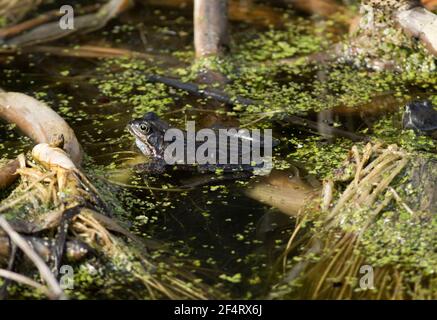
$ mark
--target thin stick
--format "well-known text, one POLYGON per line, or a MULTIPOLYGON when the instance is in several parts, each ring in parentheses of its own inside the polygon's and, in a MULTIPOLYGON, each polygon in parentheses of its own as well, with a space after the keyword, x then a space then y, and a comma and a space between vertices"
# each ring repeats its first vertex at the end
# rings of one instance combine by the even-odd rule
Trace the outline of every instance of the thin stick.
POLYGON ((228 19, 227 15, 228 11, 227 0, 194 0, 194 40, 195 44, 196 58, 200 58, 208 56, 216 56, 222 54, 227 49, 229 40, 228 29, 228 19))
POLYGON ((21 49, 21 51, 28 52, 39 52, 59 56, 82 58, 105 58, 110 59, 122 57, 127 57, 135 59, 159 61, 176 64, 177 60, 169 56, 157 55, 120 48, 104 47, 89 45, 84 45, 77 47, 63 47, 38 45, 40 46, 32 46, 21 49))
POLYGON ((13 242, 26 254, 28 258, 32 261, 39 271, 41 276, 45 281, 50 289, 52 298, 57 299, 67 299, 63 292, 59 284, 53 275, 49 268, 41 258, 30 246, 25 239, 14 230, 3 216, 0 216, 0 226, 8 235, 13 242))
POLYGON ((147 78, 149 82, 156 83, 162 83, 168 86, 188 92, 198 96, 211 98, 217 101, 230 105, 241 104, 245 105, 249 105, 258 104, 254 100, 241 97, 237 97, 233 98, 226 93, 220 90, 212 88, 204 88, 194 83, 188 82, 183 82, 177 79, 167 77, 158 75, 149 75, 147 78))
POLYGON ((44 286, 29 278, 20 274, 4 269, 0 269, 0 277, 7 279, 30 286, 42 291, 42 292, 50 298, 53 298, 53 293, 44 286))
POLYGON ((40 182, 48 177, 50 177, 54 175, 54 173, 48 173, 39 179, 35 181, 23 191, 23 195, 12 201, 0 207, 0 212, 4 211, 10 208, 24 199, 30 196, 29 195, 27 192, 37 185, 40 182))
POLYGON ((20 164, 18 159, 16 159, 11 161, 3 166, 0 167, 0 190, 9 187, 18 177, 17 173, 16 175, 16 170, 19 168, 20 164))
MULTIPOLYGON (((40 25, 60 16, 65 15, 58 9, 50 11, 29 20, 27 20, 18 24, 0 29, 0 38, 5 38, 13 36, 40 25)), ((95 4, 83 8, 81 11, 84 13, 86 13, 97 10, 101 6, 95 4)))

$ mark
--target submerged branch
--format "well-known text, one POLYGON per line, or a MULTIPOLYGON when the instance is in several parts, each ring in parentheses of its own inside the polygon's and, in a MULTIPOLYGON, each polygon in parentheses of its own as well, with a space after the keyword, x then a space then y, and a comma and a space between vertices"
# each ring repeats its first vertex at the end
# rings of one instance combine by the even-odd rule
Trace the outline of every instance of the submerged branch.
MULTIPOLYGON (((20 23, 11 26, 5 27, 0 29, 0 38, 6 38, 11 37, 36 27, 37 26, 43 24, 61 16, 65 14, 56 9, 45 13, 36 17, 20 23)), ((100 7, 100 5, 93 5, 86 7, 81 10, 83 12, 89 12, 94 11, 100 7)))
POLYGON ((0 190, 6 188, 12 184, 18 177, 17 173, 16 175, 16 170, 19 168, 20 164, 18 159, 16 159, 11 161, 2 167, 0 167, 0 190))
MULTIPOLYGON (((251 1, 229 0, 228 16, 231 21, 236 21, 268 26, 279 26, 283 25, 287 22, 287 18, 279 11, 269 4, 262 4, 251 1)), ((346 23, 352 20, 353 13, 349 12, 345 7, 338 4, 333 0, 274 0, 274 4, 285 5, 290 5, 297 10, 309 14, 316 14, 325 17, 332 17, 339 14, 346 16, 346 23)), ((192 6, 194 0, 139 0, 145 3, 164 7, 183 8, 192 6)))
POLYGON ((58 282, 46 264, 41 258, 29 245, 24 238, 20 235, 14 230, 3 216, 0 216, 0 227, 7 233, 10 238, 26 255, 34 264, 40 272, 41 276, 46 282, 50 290, 51 294, 51 298, 58 299, 64 299, 66 298, 58 282))
POLYGON ((55 112, 45 104, 31 97, 21 93, 10 92, 0 93, 0 117, 11 123, 16 124, 20 130, 37 143, 49 143, 54 135, 62 135, 64 139, 64 148, 76 165, 80 165, 82 158, 82 150, 78 141, 73 131, 65 121, 55 112))
POLYGON ((170 55, 155 54, 136 51, 120 48, 106 47, 90 45, 84 45, 72 47, 46 46, 43 45, 39 46, 33 46, 27 47, 21 50, 23 52, 35 52, 67 57, 88 58, 110 59, 117 58, 129 58, 162 62, 166 64, 182 64, 179 60, 170 55))
MULTIPOLYGON (((261 102, 239 96, 233 97, 221 90, 213 88, 204 88, 194 83, 184 82, 179 80, 158 75, 148 75, 149 82, 162 83, 174 88, 186 91, 197 96, 211 98, 222 103, 232 106, 238 105, 239 104, 247 106, 252 105, 259 105, 261 102)), ((368 138, 355 133, 349 132, 341 129, 335 128, 323 123, 319 123, 294 115, 288 115, 284 113, 276 113, 278 114, 273 116, 273 119, 280 122, 286 122, 301 127, 310 129, 322 135, 343 137, 355 141, 366 141, 368 138)))

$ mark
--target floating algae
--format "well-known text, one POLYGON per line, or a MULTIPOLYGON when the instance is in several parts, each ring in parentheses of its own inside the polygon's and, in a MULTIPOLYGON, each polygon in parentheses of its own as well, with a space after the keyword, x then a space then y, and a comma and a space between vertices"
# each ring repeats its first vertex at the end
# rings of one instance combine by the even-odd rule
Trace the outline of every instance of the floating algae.
POLYGON ((303 235, 305 246, 300 242, 290 242, 288 251, 294 248, 303 253, 293 258, 282 282, 276 286, 270 296, 276 298, 292 297, 326 299, 364 298, 377 299, 435 299, 437 293, 435 271, 437 264, 437 256, 434 249, 437 243, 436 228, 436 208, 437 200, 434 188, 434 183, 437 177, 435 159, 424 159, 392 145, 383 147, 379 143, 367 145, 360 150, 356 147, 352 148, 348 162, 337 171, 337 186, 340 190, 326 214, 309 212, 302 224, 312 225, 310 233, 303 235), (363 270, 371 270, 372 274, 371 286, 362 285, 363 270), (350 184, 344 184, 345 178, 350 184))

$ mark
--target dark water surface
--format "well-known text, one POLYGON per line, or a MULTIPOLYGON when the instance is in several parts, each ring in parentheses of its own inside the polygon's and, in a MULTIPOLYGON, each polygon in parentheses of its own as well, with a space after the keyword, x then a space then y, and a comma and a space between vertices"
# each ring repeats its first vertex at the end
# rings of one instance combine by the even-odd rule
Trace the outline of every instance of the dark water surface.
MULTIPOLYGON (((130 213, 122 218, 131 222, 132 229, 140 234, 169 243, 176 254, 208 270, 207 282, 221 284, 235 297, 246 298, 263 296, 269 288, 268 277, 272 276, 271 267, 283 249, 294 224, 294 220, 244 195, 244 185, 235 181, 218 186, 203 186, 189 192, 172 192, 115 187, 121 200, 130 213)), ((103 73, 97 69, 103 63, 98 60, 50 56, 40 53, 29 54, 23 53, 1 68, 0 86, 6 90, 23 92, 44 100, 67 120, 76 133, 87 157, 86 166, 109 179, 109 174, 120 167, 126 159, 132 156, 133 139, 126 130, 126 124, 136 116, 136 111, 131 105, 113 100, 100 92, 95 84, 90 83, 90 78, 100 77, 103 73)), ((71 39, 58 41, 59 45, 73 46, 75 42, 126 48, 157 55, 169 55, 173 52, 190 50, 192 45, 192 24, 189 10, 177 10, 143 6, 138 9, 113 21, 103 30, 71 39), (122 25, 128 23, 130 32, 124 34, 122 25)), ((365 129, 388 110, 397 111, 402 104, 389 94, 380 98, 381 111, 368 113, 336 111, 310 114, 310 119, 330 124, 336 121, 344 124, 344 129, 354 132, 365 129)), ((3 122, 0 126, 0 155, 10 158, 31 149, 32 142, 3 122)), ((170 184, 175 187, 203 176, 189 174, 172 173, 162 178, 151 177, 144 179, 138 175, 132 179, 142 187, 152 186, 157 188, 170 184)), ((184 119, 186 113, 178 111, 188 103, 197 108, 202 108, 204 103, 195 97, 187 96, 170 106, 164 116, 167 120, 184 119)), ((308 132, 297 129, 281 129, 274 127, 275 137, 288 135, 311 136, 308 132)), ((232 30, 237 34, 256 28, 263 33, 267 28, 241 23, 232 23, 232 30)), ((279 155, 292 151, 288 146, 279 147, 279 155)), ((208 112, 197 112, 198 118, 205 118, 208 112)), ((167 67, 176 67, 179 63, 169 62, 167 67)))

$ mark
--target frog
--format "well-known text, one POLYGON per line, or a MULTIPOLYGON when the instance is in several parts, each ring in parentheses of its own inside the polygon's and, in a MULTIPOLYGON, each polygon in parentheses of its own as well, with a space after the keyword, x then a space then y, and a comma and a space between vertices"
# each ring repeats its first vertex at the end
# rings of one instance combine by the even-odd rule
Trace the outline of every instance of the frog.
POLYGON ((403 118, 403 129, 411 129, 420 134, 429 135, 433 137, 437 137, 437 111, 431 101, 427 100, 420 101, 416 100, 410 102, 406 104, 404 113, 403 118))
MULTIPOLYGON (((170 129, 170 125, 153 112, 147 112, 143 117, 135 119, 129 122, 127 128, 130 133, 135 139, 136 148, 150 160, 137 166, 138 170, 144 173, 157 175, 166 172, 171 167, 177 170, 192 171, 196 171, 200 173, 215 173, 219 172, 223 173, 252 172, 257 168, 261 168, 264 163, 252 164, 244 164, 241 160, 244 152, 250 152, 250 150, 240 148, 244 139, 250 139, 253 141, 254 138, 240 133, 238 128, 234 128, 236 133, 239 145, 238 152, 239 162, 234 164, 202 163, 203 164, 195 163, 191 164, 185 163, 176 163, 169 166, 165 160, 165 150, 175 140, 165 141, 165 133, 170 129)), ((230 128, 220 128, 211 128, 217 135, 224 134, 230 137, 235 133, 229 133, 219 129, 232 129, 230 128)), ((264 145, 264 136, 260 135, 259 144, 263 149, 264 145)), ((203 142, 196 141, 195 146, 196 150, 203 142)), ((272 147, 278 144, 277 140, 272 139, 272 147)), ((187 148, 187 140, 184 138, 184 148, 187 148)), ((185 138, 187 133, 183 131, 185 138)))

